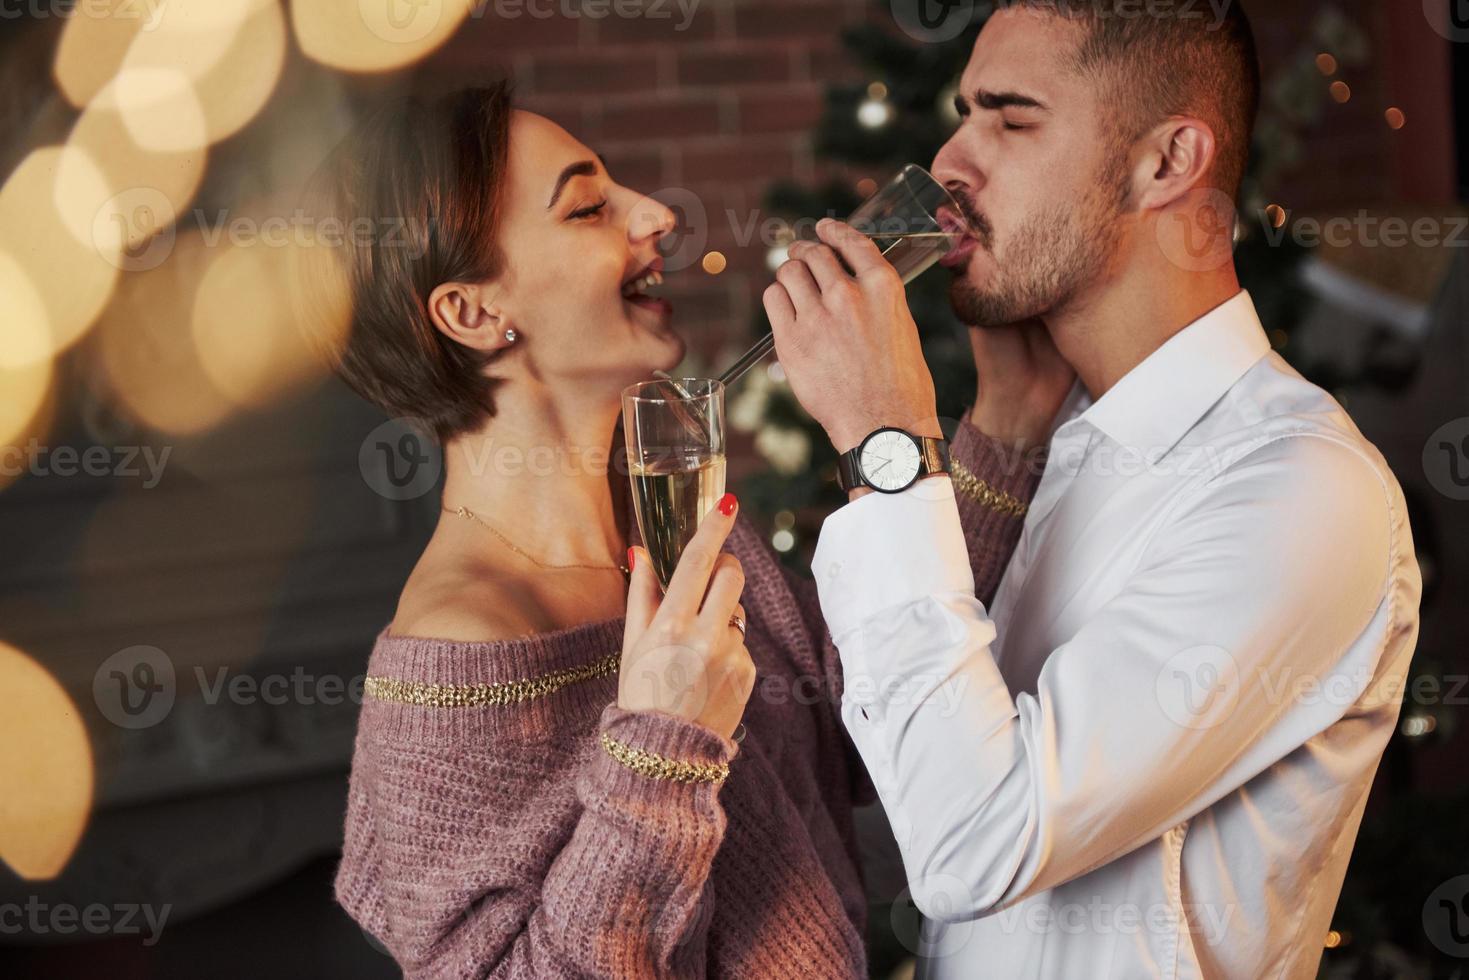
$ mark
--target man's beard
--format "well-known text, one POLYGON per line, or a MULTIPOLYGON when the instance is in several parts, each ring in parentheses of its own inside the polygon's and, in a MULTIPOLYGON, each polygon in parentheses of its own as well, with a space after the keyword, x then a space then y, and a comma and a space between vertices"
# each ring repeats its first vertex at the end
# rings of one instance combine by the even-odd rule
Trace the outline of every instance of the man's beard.
POLYGON ((1002 251, 996 251, 994 234, 983 216, 973 214, 966 200, 960 204, 980 231, 977 247, 989 252, 995 265, 983 287, 968 281, 966 268, 958 272, 950 288, 950 301, 960 321, 972 327, 1001 326, 1044 315, 1067 303, 1081 288, 1101 277, 1120 239, 1118 194, 1108 190, 1105 179, 1092 187, 1077 206, 1055 205, 1046 207, 1005 238, 1002 251))

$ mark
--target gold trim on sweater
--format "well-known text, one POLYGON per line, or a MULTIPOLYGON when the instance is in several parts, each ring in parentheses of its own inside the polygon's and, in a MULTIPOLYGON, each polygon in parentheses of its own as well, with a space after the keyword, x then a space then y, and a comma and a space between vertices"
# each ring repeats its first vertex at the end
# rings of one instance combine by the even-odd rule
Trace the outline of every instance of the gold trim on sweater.
POLYGON ((981 504, 1003 514, 1019 518, 1025 516, 1029 505, 1008 493, 994 489, 985 481, 978 477, 957 459, 950 459, 951 477, 956 488, 963 493, 981 504))
POLYGON ((507 705, 545 697, 569 685, 616 674, 620 666, 621 652, 616 652, 587 665, 553 671, 534 677, 496 683, 464 684, 438 684, 408 681, 378 676, 368 676, 364 683, 364 694, 379 701, 428 707, 471 707, 507 705))
POLYGON ((724 763, 698 763, 671 759, 658 754, 630 746, 603 732, 600 736, 601 745, 615 760, 638 774, 655 779, 689 783, 694 782, 718 783, 729 776, 729 765, 724 763))

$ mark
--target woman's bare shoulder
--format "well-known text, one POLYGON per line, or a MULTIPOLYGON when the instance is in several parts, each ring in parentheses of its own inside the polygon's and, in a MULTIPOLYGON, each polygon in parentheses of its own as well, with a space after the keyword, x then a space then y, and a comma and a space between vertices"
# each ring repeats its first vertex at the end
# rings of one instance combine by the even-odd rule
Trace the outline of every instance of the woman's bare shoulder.
POLYGON ((391 629, 395 635, 439 638, 465 642, 490 642, 517 638, 535 632, 538 618, 533 609, 533 596, 524 584, 488 568, 460 561, 431 558, 427 553, 414 569, 402 591, 391 629))

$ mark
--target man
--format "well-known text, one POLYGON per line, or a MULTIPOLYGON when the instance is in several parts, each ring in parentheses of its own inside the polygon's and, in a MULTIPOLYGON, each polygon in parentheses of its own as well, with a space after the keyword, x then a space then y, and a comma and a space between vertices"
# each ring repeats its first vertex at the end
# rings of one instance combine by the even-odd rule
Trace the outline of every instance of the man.
POLYGON ((1031 443, 1050 447, 1014 556, 989 609, 977 600, 961 540, 955 482, 968 506, 1003 499, 991 488, 946 476, 930 381, 898 280, 867 241, 835 221, 820 226, 821 244, 797 246, 764 298, 793 390, 841 451, 853 501, 827 520, 813 563, 822 605, 847 674, 842 713, 895 827, 915 903, 925 914, 923 977, 1314 977, 1374 771, 1393 728, 1416 634, 1420 583, 1401 494, 1392 476, 1337 403, 1275 356, 1232 266, 1230 230, 1257 100, 1258 78, 1250 29, 1237 5, 1218 23, 1188 17, 1186 5, 1051 1, 1002 5, 979 36, 959 86, 960 125, 932 167, 961 203, 973 232, 951 256, 954 304, 972 330, 982 388, 971 417, 999 457, 1031 443))

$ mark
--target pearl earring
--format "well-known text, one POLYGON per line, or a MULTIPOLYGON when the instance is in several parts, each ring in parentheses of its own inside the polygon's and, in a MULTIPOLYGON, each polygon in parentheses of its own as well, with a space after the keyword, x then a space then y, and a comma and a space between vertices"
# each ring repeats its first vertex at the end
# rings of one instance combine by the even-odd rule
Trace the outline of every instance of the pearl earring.
POLYGON ((518 335, 514 328, 507 328, 504 334, 504 338, 507 343, 514 343, 517 339, 518 335))

